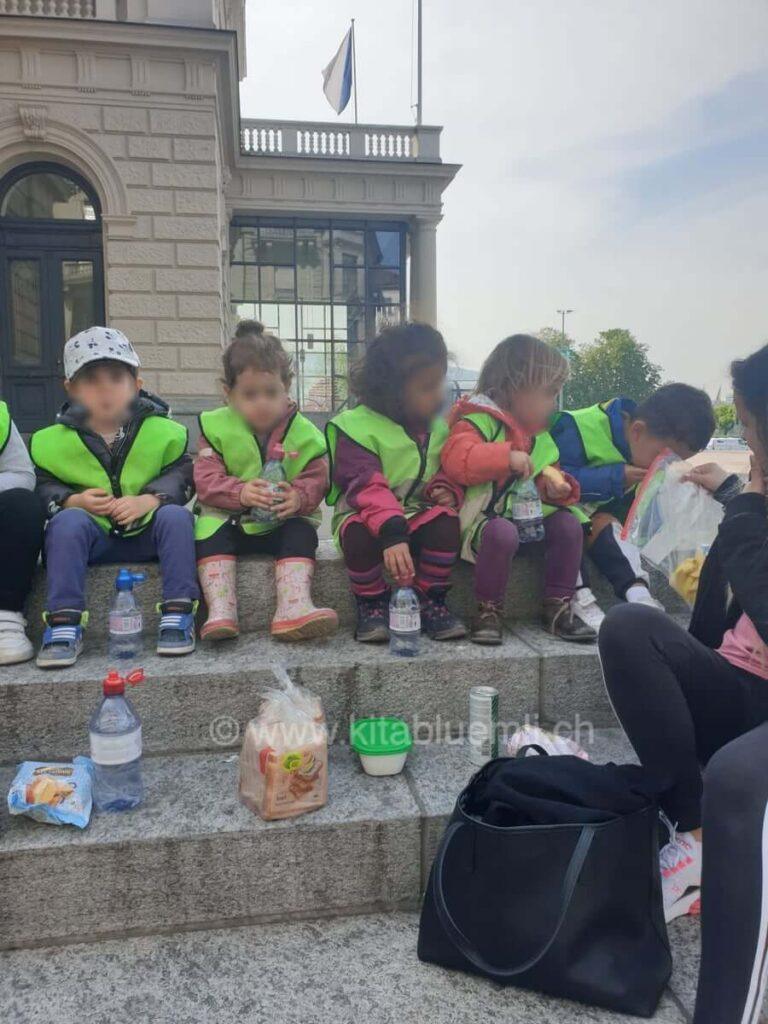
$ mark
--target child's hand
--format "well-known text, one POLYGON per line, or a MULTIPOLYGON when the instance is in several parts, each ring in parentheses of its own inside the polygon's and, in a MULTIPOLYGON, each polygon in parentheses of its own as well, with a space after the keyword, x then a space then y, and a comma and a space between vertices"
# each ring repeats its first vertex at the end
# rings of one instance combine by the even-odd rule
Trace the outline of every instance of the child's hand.
POLYGON ((271 508, 279 520, 285 519, 296 515, 299 511, 301 507, 301 496, 298 490, 286 482, 278 484, 279 498, 271 508))
POLYGON ((693 467, 682 479, 697 484, 712 494, 725 482, 729 474, 716 463, 708 463, 693 467))
POLYGON ((270 511, 274 508, 275 496, 270 483, 260 478, 256 478, 245 483, 241 489, 240 494, 240 502, 246 508, 257 508, 270 511))
POLYGON ((512 472, 522 479, 527 479, 533 474, 533 464, 529 455, 523 452, 513 450, 510 453, 510 457, 509 461, 512 472))
POLYGON ((551 502, 561 501, 567 499, 571 493, 571 484, 564 478, 559 479, 546 475, 541 476, 544 497, 551 502))
POLYGON ((624 468, 624 479, 625 485, 629 488, 643 481, 646 474, 647 470, 627 463, 624 468))
POLYGON ((126 527, 143 517, 160 505, 160 500, 156 495, 148 494, 143 495, 123 497, 115 499, 110 514, 110 518, 119 525, 126 527))
POLYGON ((116 498, 101 488, 90 488, 72 495, 64 503, 64 508, 80 508, 94 515, 111 517, 116 498))
POLYGON ((415 571, 410 548, 407 542, 402 542, 384 549, 383 556, 385 567, 390 576, 399 584, 409 584, 415 576, 415 571))
POLYGON ((441 485, 436 485, 429 491, 429 500, 433 504, 445 507, 458 508, 458 503, 454 491, 449 487, 441 485))

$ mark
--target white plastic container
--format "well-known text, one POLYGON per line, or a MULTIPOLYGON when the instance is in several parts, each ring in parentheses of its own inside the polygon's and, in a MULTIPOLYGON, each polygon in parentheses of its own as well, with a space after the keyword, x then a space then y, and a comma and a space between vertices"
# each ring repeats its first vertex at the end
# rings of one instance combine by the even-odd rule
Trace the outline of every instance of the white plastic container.
POLYGON ((366 774, 379 777, 396 775, 402 771, 413 743, 409 727, 402 719, 390 717, 375 717, 356 720, 352 723, 350 729, 350 744, 360 757, 362 768, 366 774))

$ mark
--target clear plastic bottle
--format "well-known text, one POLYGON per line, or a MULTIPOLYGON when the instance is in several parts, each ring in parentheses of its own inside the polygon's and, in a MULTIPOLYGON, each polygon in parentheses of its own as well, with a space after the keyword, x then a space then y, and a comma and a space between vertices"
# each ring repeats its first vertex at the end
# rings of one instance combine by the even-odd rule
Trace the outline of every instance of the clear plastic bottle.
POLYGON ((542 504, 533 477, 518 482, 513 486, 511 511, 512 519, 517 527, 521 544, 543 541, 545 534, 542 504))
POLYGON ((409 586, 402 586, 395 589, 392 594, 389 607, 390 653, 403 657, 416 657, 420 651, 421 625, 420 605, 418 597, 413 588, 409 586))
POLYGON ((143 582, 146 578, 144 573, 134 573, 125 568, 120 568, 115 581, 116 594, 109 615, 109 659, 125 664, 133 663, 141 656, 143 637, 143 615, 137 604, 133 588, 135 584, 143 582))
MULTIPOLYGON (((283 461, 286 455, 283 445, 273 445, 271 458, 264 464, 259 477, 270 484, 270 490, 273 498, 277 498, 279 485, 287 480, 285 469, 283 461)), ((276 522, 276 514, 268 510, 254 507, 250 510, 248 517, 251 521, 265 523, 276 522)), ((296 453, 287 453, 291 455, 296 453)))
POLYGON ((103 698, 93 715, 90 724, 90 753, 94 767, 93 800, 96 810, 114 812, 129 810, 139 805, 144 797, 141 771, 142 733, 141 721, 125 694, 125 684, 135 685, 144 679, 143 670, 138 669, 124 677, 112 669, 103 682, 103 698))

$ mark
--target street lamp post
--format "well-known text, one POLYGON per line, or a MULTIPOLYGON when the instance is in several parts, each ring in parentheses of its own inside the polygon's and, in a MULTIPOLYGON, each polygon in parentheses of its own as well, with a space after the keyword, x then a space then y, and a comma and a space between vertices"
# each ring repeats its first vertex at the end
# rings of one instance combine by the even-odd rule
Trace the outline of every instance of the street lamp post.
MULTIPOLYGON (((574 310, 565 308, 556 310, 561 317, 561 335, 563 354, 567 359, 566 351, 567 353, 566 335, 565 324, 566 316, 574 312, 574 310)), ((563 393, 562 389, 558 398, 558 405, 560 410, 562 410, 564 402, 563 393)))

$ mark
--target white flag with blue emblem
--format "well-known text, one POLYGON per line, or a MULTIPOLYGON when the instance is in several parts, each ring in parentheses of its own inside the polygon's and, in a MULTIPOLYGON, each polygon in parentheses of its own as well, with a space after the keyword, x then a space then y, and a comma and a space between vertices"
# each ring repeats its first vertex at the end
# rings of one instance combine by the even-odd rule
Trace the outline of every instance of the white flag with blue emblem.
POLYGON ((352 54, 353 38, 351 27, 346 34, 336 54, 323 71, 323 90, 329 102, 337 114, 341 114, 347 105, 351 96, 353 75, 352 54))

